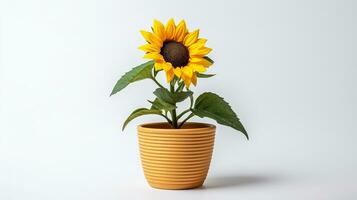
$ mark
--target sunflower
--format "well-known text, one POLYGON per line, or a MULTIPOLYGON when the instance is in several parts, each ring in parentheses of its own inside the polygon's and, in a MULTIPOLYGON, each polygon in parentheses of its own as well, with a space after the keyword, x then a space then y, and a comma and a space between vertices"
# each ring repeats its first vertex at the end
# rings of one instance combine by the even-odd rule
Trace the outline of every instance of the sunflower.
POLYGON ((187 31, 185 20, 182 20, 177 26, 172 18, 170 19, 165 26, 159 20, 154 20, 152 29, 153 33, 142 30, 141 33, 142 35, 148 43, 139 47, 139 49, 146 52, 144 58, 151 59, 155 61, 154 67, 156 71, 165 70, 167 82, 172 81, 175 76, 180 79, 182 79, 188 88, 192 82, 195 86, 197 83, 197 73, 203 73, 213 63, 205 56, 213 49, 205 47, 207 39, 199 38, 199 31, 198 29, 192 32, 187 31))

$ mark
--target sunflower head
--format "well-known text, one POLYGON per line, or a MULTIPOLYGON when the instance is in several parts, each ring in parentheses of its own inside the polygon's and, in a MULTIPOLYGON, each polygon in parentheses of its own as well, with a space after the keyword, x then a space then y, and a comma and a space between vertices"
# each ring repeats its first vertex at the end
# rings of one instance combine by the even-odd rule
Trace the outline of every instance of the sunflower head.
POLYGON ((153 32, 141 31, 141 33, 147 42, 147 44, 141 46, 138 48, 146 52, 144 58, 155 60, 155 70, 158 71, 163 70, 166 74, 167 82, 172 81, 175 76, 180 79, 182 79, 188 88, 192 82, 195 86, 197 82, 197 73, 205 72, 208 67, 213 64, 205 57, 212 49, 205 46, 207 40, 199 37, 199 29, 192 32, 187 31, 185 20, 176 25, 173 19, 169 19, 165 27, 160 21, 154 20, 152 31, 153 32))

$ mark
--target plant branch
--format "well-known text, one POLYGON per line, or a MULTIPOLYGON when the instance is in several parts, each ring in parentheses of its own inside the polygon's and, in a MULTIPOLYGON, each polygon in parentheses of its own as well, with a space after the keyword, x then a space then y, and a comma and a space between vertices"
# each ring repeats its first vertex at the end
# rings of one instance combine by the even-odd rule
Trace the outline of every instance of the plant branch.
POLYGON ((190 109, 194 108, 193 107, 193 95, 191 95, 189 96, 190 100, 190 109))
POLYGON ((193 113, 191 113, 187 118, 182 121, 178 127, 179 128, 181 128, 185 122, 194 116, 196 115, 193 113))
POLYGON ((151 79, 161 88, 166 88, 160 84, 156 79, 156 78, 152 76, 151 79))
POLYGON ((182 112, 182 113, 177 116, 177 120, 178 120, 184 115, 190 111, 190 109, 188 109, 182 112))
POLYGON ((175 92, 181 92, 182 91, 184 82, 183 81, 181 82, 180 83, 181 79, 181 78, 177 80, 178 86, 175 92))
POLYGON ((170 125, 172 125, 172 121, 165 115, 161 114, 160 115, 166 119, 170 125))
MULTIPOLYGON (((172 124, 174 128, 178 128, 178 123, 177 118, 176 109, 175 109, 171 111, 172 124)), ((171 93, 175 93, 175 90, 173 81, 171 82, 170 83, 170 91, 171 93)))

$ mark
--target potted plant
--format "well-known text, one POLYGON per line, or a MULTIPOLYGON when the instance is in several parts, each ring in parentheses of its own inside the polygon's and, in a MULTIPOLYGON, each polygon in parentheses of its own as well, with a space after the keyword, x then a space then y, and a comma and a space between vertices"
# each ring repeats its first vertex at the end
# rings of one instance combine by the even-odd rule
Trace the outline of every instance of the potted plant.
POLYGON ((164 189, 187 189, 201 186, 205 180, 210 164, 214 142, 215 132, 215 126, 207 123, 187 122, 194 116, 211 118, 223 125, 229 126, 243 133, 248 140, 248 135, 236 114, 223 98, 211 92, 206 92, 200 95, 195 99, 193 93, 190 88, 197 85, 197 79, 213 77, 213 74, 203 73, 214 63, 207 55, 212 49, 205 46, 207 40, 199 37, 199 30, 188 32, 184 19, 176 25, 173 19, 169 19, 165 27, 161 22, 154 20, 152 32, 140 31, 147 43, 138 48, 145 52, 144 58, 150 59, 126 73, 118 80, 111 94, 112 95, 120 91, 131 83, 145 79, 149 79, 155 82, 158 87, 153 93, 155 97, 148 102, 152 105, 148 108, 140 108, 133 111, 123 124, 123 130, 129 122, 140 116, 147 115, 157 115, 163 117, 165 122, 143 124, 138 126, 138 135, 142 165, 146 179, 152 187, 164 189), (178 113, 178 103, 186 100, 190 101, 190 107, 178 113), (161 83, 156 79, 159 72, 165 73, 167 83, 161 83))

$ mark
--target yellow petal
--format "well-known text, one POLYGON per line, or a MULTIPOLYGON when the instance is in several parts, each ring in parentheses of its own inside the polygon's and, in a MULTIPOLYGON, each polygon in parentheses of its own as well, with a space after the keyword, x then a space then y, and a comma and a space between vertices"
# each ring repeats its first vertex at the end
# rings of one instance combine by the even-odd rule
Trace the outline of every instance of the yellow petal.
POLYGON ((212 65, 212 63, 206 59, 202 57, 194 57, 190 58, 190 63, 195 64, 199 64, 205 66, 203 67, 208 67, 212 65))
POLYGON ((184 39, 184 45, 187 47, 191 46, 193 44, 197 41, 199 34, 199 29, 196 30, 186 35, 186 37, 184 39))
POLYGON ((191 77, 191 81, 196 87, 197 83, 197 78, 196 74, 193 74, 192 79, 191 77))
POLYGON ((201 38, 197 40, 195 44, 203 44, 204 45, 207 41, 207 39, 203 38, 201 38))
POLYGON ((174 77, 174 70, 172 69, 168 71, 166 71, 166 76, 167 82, 171 82, 171 81, 174 77))
POLYGON ((150 59, 154 59, 156 61, 162 62, 164 60, 161 54, 157 53, 158 52, 154 52, 152 53, 148 53, 144 55, 144 58, 150 59))
POLYGON ((182 42, 184 39, 188 31, 187 30, 186 25, 184 20, 181 20, 181 21, 178 25, 175 31, 175 41, 180 42, 182 42))
POLYGON ((164 62, 162 65, 163 68, 166 72, 172 70, 173 69, 172 64, 168 62, 164 62))
POLYGON ((163 66, 162 65, 164 64, 156 62, 154 65, 155 70, 158 71, 163 69, 163 66))
POLYGON ((146 44, 141 46, 140 45, 139 49, 144 51, 147 52, 160 52, 160 48, 154 45, 150 44, 146 44))
POLYGON ((190 79, 191 79, 193 72, 193 68, 190 66, 186 66, 182 68, 182 73, 190 79))
POLYGON ((207 41, 207 39, 201 38, 199 39, 187 49, 191 50, 198 49, 204 47, 204 46, 207 41))
POLYGON ((172 18, 167 22, 165 30, 166 35, 166 39, 169 40, 174 40, 175 36, 175 32, 176 28, 174 20, 172 18))
POLYGON ((190 86, 191 81, 192 77, 189 77, 183 74, 182 74, 181 78, 184 82, 187 88, 190 86))
POLYGON ((206 71, 206 68, 202 65, 196 64, 192 64, 192 67, 194 71, 199 72, 201 73, 206 71))
POLYGON ((180 78, 182 73, 182 71, 180 67, 176 67, 175 69, 174 67, 174 72, 177 77, 180 78))
POLYGON ((153 31, 155 34, 156 36, 157 34, 158 38, 160 38, 161 41, 165 41, 166 39, 165 29, 163 25, 160 21, 156 20, 154 20, 153 27, 153 31))
POLYGON ((203 47, 204 48, 197 49, 190 51, 190 56, 196 57, 200 56, 200 57, 204 56, 209 53, 212 49, 211 48, 203 47))
POLYGON ((145 40, 151 44, 155 45, 160 48, 162 47, 163 43, 163 41, 154 34, 143 30, 140 31, 142 35, 145 39, 145 40))

